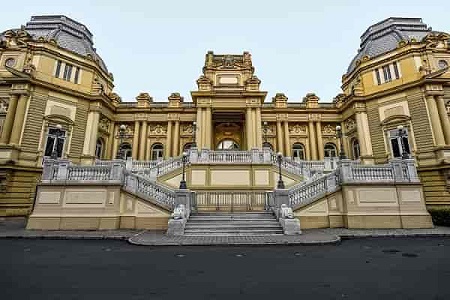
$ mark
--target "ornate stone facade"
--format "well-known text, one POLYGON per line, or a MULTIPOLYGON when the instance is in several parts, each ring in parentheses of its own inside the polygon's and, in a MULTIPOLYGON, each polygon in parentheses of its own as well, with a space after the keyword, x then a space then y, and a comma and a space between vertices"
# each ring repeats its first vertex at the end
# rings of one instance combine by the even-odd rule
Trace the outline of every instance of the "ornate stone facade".
POLYGON ((23 28, 4 31, 0 36, 0 123, 2 127, 0 142, 0 171, 9 176, 3 176, 0 197, 0 215, 27 215, 34 195, 34 184, 39 178, 43 161, 54 149, 60 156, 69 158, 73 163, 90 164, 95 158, 108 159, 115 158, 122 145, 136 160, 151 160, 157 151, 165 158, 177 156, 193 144, 202 149, 215 149, 229 143, 243 151, 266 146, 289 157, 296 157, 301 146, 304 160, 321 160, 328 155, 338 153, 339 141, 336 137, 336 125, 343 128, 343 150, 351 159, 358 159, 363 163, 383 163, 405 151, 416 159, 419 173, 422 178, 427 204, 431 206, 450 205, 447 175, 450 169, 450 126, 447 107, 450 100, 450 54, 447 34, 430 30, 420 19, 390 18, 377 24, 361 38, 363 44, 380 43, 359 52, 342 78, 342 92, 329 102, 321 101, 315 93, 309 93, 300 101, 291 101, 282 92, 270 97, 260 89, 261 80, 256 76, 250 53, 234 54, 216 54, 211 51, 206 53, 202 75, 196 80, 198 88, 185 98, 178 93, 170 93, 166 101, 155 101, 148 92, 137 93, 136 101, 125 102, 113 90, 113 77, 93 46, 91 34, 84 25, 64 16, 35 16, 23 28), (399 41, 393 45, 380 42, 380 36, 389 36, 399 41), (62 126, 61 136, 56 136, 55 129, 58 124, 62 126), (398 126, 403 126, 405 135, 398 137, 398 126), (80 43, 87 43, 85 48, 76 47, 80 43), (120 136, 122 124, 126 130, 120 136), (404 34, 400 41, 397 32, 404 34))

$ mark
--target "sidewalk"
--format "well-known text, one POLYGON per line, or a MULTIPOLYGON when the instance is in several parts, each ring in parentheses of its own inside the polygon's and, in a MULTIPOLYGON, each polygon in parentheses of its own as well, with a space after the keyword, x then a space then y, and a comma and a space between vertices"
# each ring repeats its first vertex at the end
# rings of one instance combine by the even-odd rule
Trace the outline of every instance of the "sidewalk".
POLYGON ((313 245, 334 244, 338 243, 343 239, 362 238, 385 237, 450 237, 450 227, 436 227, 432 229, 349 229, 343 228, 309 229, 303 230, 302 235, 291 236, 279 235, 257 236, 179 236, 169 237, 162 232, 158 232, 142 230, 119 230, 89 231, 83 230, 59 231, 25 230, 26 218, 0 218, 0 238, 60 239, 105 239, 126 240, 132 244, 138 245, 149 246, 198 245, 200 246, 219 245, 313 245))

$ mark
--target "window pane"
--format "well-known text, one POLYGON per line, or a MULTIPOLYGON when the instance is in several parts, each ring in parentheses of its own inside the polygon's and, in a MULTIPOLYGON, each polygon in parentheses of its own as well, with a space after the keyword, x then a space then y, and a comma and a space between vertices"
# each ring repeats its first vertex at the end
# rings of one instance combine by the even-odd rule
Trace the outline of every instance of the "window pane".
POLYGON ((406 137, 401 138, 403 139, 403 143, 404 149, 406 153, 410 154, 410 150, 408 138, 406 137))
POLYGON ((400 75, 399 77, 399 72, 397 62, 393 63, 393 64, 395 76, 396 79, 399 79, 400 75))
POLYGON ((392 138, 394 139, 391 139, 392 152, 393 157, 401 157, 400 149, 398 139, 396 138, 392 138))
POLYGON ((61 61, 57 61, 57 64, 55 72, 55 77, 59 78, 60 77, 61 65, 61 61))
POLYGON ((75 72, 74 79, 74 83, 78 84, 79 76, 80 69, 81 68, 77 67, 75 72))
POLYGON ((53 149, 54 138, 50 136, 48 137, 47 138, 45 149, 45 151, 44 155, 47 156, 51 156, 53 149))
POLYGON ((57 149, 57 157, 60 158, 61 158, 63 153, 64 141, 65 139, 62 137, 57 140, 56 151, 57 149))
POLYGON ((375 71, 378 85, 381 85, 381 79, 379 69, 376 69, 375 71))

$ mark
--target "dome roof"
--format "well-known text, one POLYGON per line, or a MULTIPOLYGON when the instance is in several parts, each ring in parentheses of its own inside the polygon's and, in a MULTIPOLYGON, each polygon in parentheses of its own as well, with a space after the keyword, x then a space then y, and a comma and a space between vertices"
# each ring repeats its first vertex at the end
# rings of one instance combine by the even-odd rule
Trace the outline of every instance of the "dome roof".
POLYGON ((65 16, 59 15, 51 15, 47 16, 32 16, 30 21, 26 23, 25 29, 35 40, 42 36, 46 39, 54 39, 60 47, 76 53, 80 55, 86 56, 89 54, 96 60, 98 59, 100 67, 108 74, 108 71, 105 63, 97 53, 93 45, 93 35, 84 25, 65 16))
POLYGON ((352 72, 356 67, 356 61, 367 55, 371 58, 384 54, 397 48, 400 41, 404 41, 408 42, 414 39, 417 41, 421 41, 427 34, 431 32, 431 28, 428 28, 426 24, 422 22, 422 18, 407 18, 391 17, 375 24, 371 26, 365 31, 361 37, 360 47, 357 54, 351 62, 347 70, 347 74, 352 72))

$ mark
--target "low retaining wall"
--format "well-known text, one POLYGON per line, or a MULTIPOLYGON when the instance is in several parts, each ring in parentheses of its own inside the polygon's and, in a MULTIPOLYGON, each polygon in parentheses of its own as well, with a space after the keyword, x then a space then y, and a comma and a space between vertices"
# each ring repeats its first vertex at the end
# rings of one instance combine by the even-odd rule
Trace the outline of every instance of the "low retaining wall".
POLYGON ((28 220, 27 229, 64 230, 100 230, 123 229, 141 229, 166 230, 170 214, 168 210, 133 195, 121 189, 120 184, 112 185, 91 184, 73 185, 67 183, 63 185, 39 185, 34 208, 28 220))
POLYGON ((343 184, 340 189, 296 210, 294 214, 300 221, 302 229, 311 228, 345 227, 348 228, 433 228, 431 217, 426 210, 422 186, 420 183, 397 184, 380 183, 374 184, 366 183, 368 184, 343 184))

